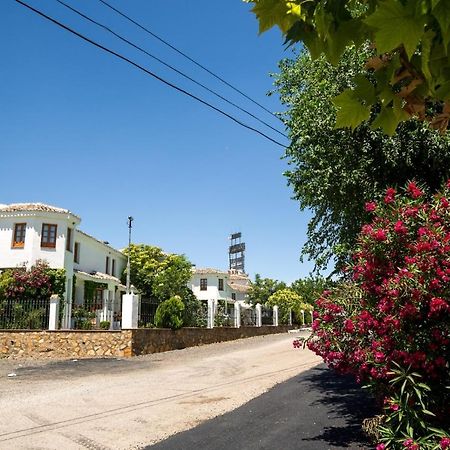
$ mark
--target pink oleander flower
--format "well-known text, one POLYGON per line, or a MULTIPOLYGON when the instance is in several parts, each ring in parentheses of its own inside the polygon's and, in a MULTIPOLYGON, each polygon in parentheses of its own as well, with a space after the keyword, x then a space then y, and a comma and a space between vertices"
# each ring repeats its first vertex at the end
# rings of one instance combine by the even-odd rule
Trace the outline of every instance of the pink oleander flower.
POLYGON ((450 437, 443 437, 440 442, 440 447, 442 450, 446 450, 450 448, 450 437))
POLYGON ((386 446, 385 448, 385 444, 381 443, 380 443, 376 446, 376 450, 385 450, 386 446))
POLYGON ((393 188, 388 188, 386 191, 385 197, 384 198, 384 202, 387 204, 393 203, 395 200, 396 190, 393 188))
POLYGON ((376 203, 374 202, 367 202, 365 205, 365 209, 367 212, 371 212, 375 211, 376 207, 376 203))

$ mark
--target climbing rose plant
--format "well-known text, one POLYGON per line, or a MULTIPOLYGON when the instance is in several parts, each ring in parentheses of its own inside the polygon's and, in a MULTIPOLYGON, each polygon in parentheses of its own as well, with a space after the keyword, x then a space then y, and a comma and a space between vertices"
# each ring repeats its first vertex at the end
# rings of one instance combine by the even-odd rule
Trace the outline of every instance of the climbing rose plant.
POLYGON ((450 408, 450 334, 449 330, 450 302, 450 180, 442 191, 429 200, 421 187, 411 181, 401 193, 391 188, 387 190, 383 198, 366 204, 366 210, 373 215, 373 220, 362 227, 347 283, 332 291, 325 291, 316 304, 313 332, 307 346, 322 357, 328 365, 340 372, 353 374, 359 382, 369 385, 384 403, 385 420, 380 429, 381 441, 378 448, 440 449, 449 448, 450 408))

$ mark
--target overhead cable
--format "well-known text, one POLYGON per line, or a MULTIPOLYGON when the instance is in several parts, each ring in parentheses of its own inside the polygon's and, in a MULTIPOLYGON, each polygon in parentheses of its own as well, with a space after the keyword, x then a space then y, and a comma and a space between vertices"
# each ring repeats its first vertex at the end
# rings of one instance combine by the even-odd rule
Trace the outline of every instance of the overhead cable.
POLYGON ((188 96, 221 114, 227 117, 239 125, 260 135, 279 146, 285 148, 286 146, 257 129, 240 121, 240 120, 202 99, 182 88, 168 81, 142 66, 126 57, 102 45, 78 32, 71 28, 21 0, 14 0, 18 3, 58 26, 75 35, 83 40, 132 65, 140 70, 172 88, 188 96))
POLYGON ((196 65, 232 89, 237 92, 256 105, 261 108, 268 113, 280 120, 282 120, 278 116, 261 104, 221 77, 188 55, 184 52, 180 50, 158 35, 150 30, 149 28, 139 23, 104 0, 98 0, 106 6, 120 15, 147 33, 164 44, 196 65))
POLYGON ((146 50, 120 35, 107 26, 95 20, 68 4, 61 0, 55 0, 60 4, 97 26, 102 28, 112 34, 119 39, 157 61, 163 65, 211 93, 222 100, 231 105, 250 116, 279 134, 284 137, 287 138, 285 134, 250 112, 229 100, 220 94, 182 72, 182 71, 167 63, 163 60, 150 53, 146 50))

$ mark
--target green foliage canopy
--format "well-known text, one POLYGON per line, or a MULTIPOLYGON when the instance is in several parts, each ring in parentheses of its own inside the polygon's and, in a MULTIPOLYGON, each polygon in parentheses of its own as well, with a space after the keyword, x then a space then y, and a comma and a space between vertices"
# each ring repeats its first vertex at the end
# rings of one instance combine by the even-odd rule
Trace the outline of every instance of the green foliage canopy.
POLYGON ((338 268, 344 263, 367 216, 363 206, 367 200, 379 197, 386 187, 403 185, 406 181, 413 178, 428 185, 433 193, 450 175, 450 138, 447 134, 441 135, 422 122, 411 120, 400 124, 396 134, 390 137, 378 130, 372 130, 367 122, 360 125, 352 132, 348 129, 335 129, 336 108, 331 99, 352 85, 352 78, 367 74, 362 64, 370 50, 366 48, 357 49, 353 47, 344 52, 337 66, 331 65, 323 56, 313 60, 305 49, 294 59, 287 59, 280 62, 280 74, 275 75, 275 85, 281 101, 288 108, 282 117, 289 131, 291 144, 287 149, 285 156, 290 166, 285 175, 302 210, 308 209, 314 214, 308 225, 308 239, 303 249, 303 255, 316 261, 317 268, 323 269, 334 255, 338 255, 338 268))
POLYGON ((250 303, 254 304, 258 303, 265 304, 268 300, 270 296, 279 290, 286 288, 286 283, 268 278, 262 278, 259 274, 255 274, 255 281, 251 283, 250 289, 248 294, 248 298, 250 303))
POLYGON ((266 303, 266 306, 272 306, 278 305, 279 309, 279 319, 280 323, 287 323, 289 318, 289 313, 291 309, 298 319, 301 317, 301 311, 310 311, 314 308, 310 305, 305 303, 302 299, 294 290, 287 288, 277 291, 269 297, 266 303))
POLYGON ((331 64, 337 64, 348 47, 354 45, 358 47, 368 41, 373 51, 363 62, 374 74, 374 85, 365 77, 355 77, 351 86, 336 97, 335 103, 340 109, 335 126, 354 128, 374 114, 377 119, 371 124, 374 129, 379 127, 391 135, 399 123, 413 117, 430 121, 432 126, 441 130, 447 129, 450 116, 450 7, 448 0, 249 0, 243 0, 254 5, 253 10, 259 21, 259 32, 263 32, 278 25, 290 45, 300 41, 308 48, 314 60, 323 54, 331 64), (434 103, 434 108, 427 107, 434 103))
MULTIPOLYGON (((187 284, 191 276, 191 269, 192 265, 184 255, 166 254, 161 248, 153 246, 141 244, 133 244, 123 252, 127 255, 130 253, 130 274, 131 282, 142 294, 146 298, 152 298, 162 302, 176 295, 185 296, 189 295, 189 291, 187 284)), ((126 271, 121 278, 125 281, 126 275, 126 271)))

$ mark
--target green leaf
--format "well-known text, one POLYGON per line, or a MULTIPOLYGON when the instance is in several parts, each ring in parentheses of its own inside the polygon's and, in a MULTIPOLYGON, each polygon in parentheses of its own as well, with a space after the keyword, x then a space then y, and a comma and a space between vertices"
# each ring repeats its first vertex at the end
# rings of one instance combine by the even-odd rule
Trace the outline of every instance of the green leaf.
POLYGON ((448 4, 448 0, 440 0, 432 6, 432 13, 438 22, 441 29, 442 38, 444 42, 448 42, 450 37, 450 9, 448 4))
POLYGON ((374 29, 374 38, 378 53, 387 53, 403 45, 409 57, 411 57, 417 47, 424 32, 424 28, 425 20, 424 16, 416 16, 415 6, 415 2, 411 0, 407 1, 404 5, 399 1, 395 0, 385 0, 384 2, 380 2, 378 8, 369 16, 365 19, 365 23, 374 29))
POLYGON ((333 103, 338 108, 335 128, 349 127, 353 129, 355 128, 364 121, 368 120, 370 115, 370 106, 365 106, 360 103, 354 91, 348 89, 333 99, 333 103))
POLYGON ((431 79, 432 75, 431 74, 429 65, 430 61, 431 51, 432 42, 435 36, 435 34, 432 30, 428 30, 424 35, 422 39, 421 56, 421 68, 424 75, 426 79, 431 79))
POLYGON ((299 18, 296 14, 292 14, 292 6, 288 5, 289 2, 277 0, 258 0, 252 10, 252 11, 257 17, 259 21, 259 32, 260 34, 266 31, 276 25, 280 28, 283 33, 286 33, 299 18))
POLYGON ((374 130, 381 128, 387 135, 391 136, 394 134, 399 123, 397 116, 393 111, 392 107, 384 107, 376 117, 372 124, 371 123, 371 128, 374 130))

